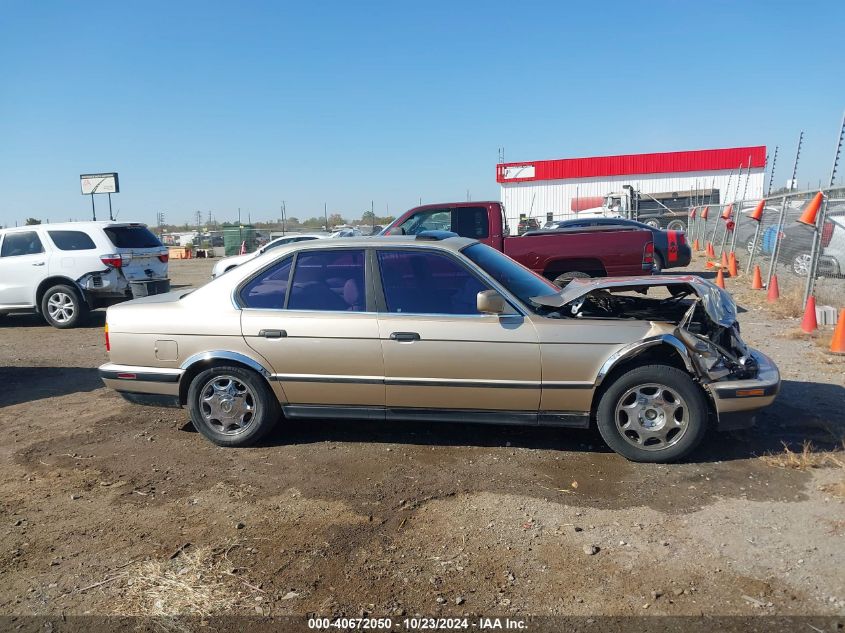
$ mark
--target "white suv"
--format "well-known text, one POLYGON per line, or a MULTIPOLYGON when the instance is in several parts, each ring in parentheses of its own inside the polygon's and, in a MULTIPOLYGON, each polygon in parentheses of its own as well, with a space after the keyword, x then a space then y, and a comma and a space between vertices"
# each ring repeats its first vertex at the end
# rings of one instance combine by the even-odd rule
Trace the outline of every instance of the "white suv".
POLYGON ((169 292, 168 265, 168 251, 145 224, 98 221, 35 225, 0 230, 0 316, 19 311, 37 311, 51 325, 58 328, 70 328, 80 324, 91 309, 137 297, 169 292))

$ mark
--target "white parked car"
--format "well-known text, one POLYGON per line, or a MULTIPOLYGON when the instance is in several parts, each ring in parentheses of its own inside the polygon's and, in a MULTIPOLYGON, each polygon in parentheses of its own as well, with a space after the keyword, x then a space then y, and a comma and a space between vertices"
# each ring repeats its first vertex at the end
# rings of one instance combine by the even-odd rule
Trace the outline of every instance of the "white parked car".
POLYGON ((327 234, 317 234, 319 233, 307 234, 293 234, 281 237, 271 241, 256 251, 251 253, 223 258, 215 264, 212 270, 212 278, 215 278, 245 262, 266 252, 280 246, 297 242, 317 239, 321 239, 331 237, 327 234))
POLYGON ((90 310, 133 298, 168 292, 171 286, 168 277, 168 251, 145 224, 95 221, 35 225, 0 230, 0 316, 13 312, 32 311, 40 313, 49 324, 58 328, 70 328, 81 324, 90 310))

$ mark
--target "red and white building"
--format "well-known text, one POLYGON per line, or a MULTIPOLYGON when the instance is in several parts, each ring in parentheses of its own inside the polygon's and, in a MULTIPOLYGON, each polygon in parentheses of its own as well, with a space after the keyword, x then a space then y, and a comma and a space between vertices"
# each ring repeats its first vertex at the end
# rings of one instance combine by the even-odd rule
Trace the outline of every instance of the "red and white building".
POLYGON ((630 185, 641 192, 651 194, 674 192, 710 191, 712 198, 705 200, 714 204, 732 202, 742 198, 762 198, 767 155, 765 145, 734 148, 517 162, 497 164, 496 177, 501 186, 501 198, 510 225, 515 228, 521 215, 537 219, 541 225, 550 217, 557 219, 574 217, 579 210, 600 206, 608 194, 622 191, 623 185, 630 185))

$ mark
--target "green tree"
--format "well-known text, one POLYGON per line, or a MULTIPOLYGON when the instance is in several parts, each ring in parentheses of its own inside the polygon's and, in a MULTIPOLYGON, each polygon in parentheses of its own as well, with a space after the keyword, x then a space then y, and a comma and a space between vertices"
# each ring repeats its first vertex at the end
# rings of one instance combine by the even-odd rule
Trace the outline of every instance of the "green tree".
POLYGON ((27 226, 35 225, 39 225, 41 224, 41 220, 34 218, 31 217, 26 219, 25 224, 27 226))

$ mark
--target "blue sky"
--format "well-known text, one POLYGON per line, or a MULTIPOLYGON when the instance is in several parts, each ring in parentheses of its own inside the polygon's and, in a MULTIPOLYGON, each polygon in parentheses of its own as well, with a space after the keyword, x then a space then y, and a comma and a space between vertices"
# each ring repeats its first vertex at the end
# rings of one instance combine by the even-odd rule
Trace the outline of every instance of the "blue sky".
MULTIPOLYGON (((377 212, 397 212, 426 201, 499 198, 494 172, 498 147, 504 146, 507 161, 761 144, 780 145, 776 182, 786 180, 801 128, 806 139, 798 176, 802 185, 828 178, 836 132, 845 106, 841 28, 845 20, 845 3, 839 2, 374 2, 69 2, 0 0, 0 224, 12 225, 30 216, 56 221, 90 216, 90 199, 79 194, 79 173, 119 171, 122 192, 112 198, 121 219, 154 222, 158 210, 171 222, 184 222, 200 209, 220 220, 236 218, 238 206, 255 221, 276 218, 283 199, 291 216, 320 216, 325 201, 330 210, 357 216, 374 201, 377 212)), ((106 198, 98 197, 98 212, 107 212, 106 198)))

